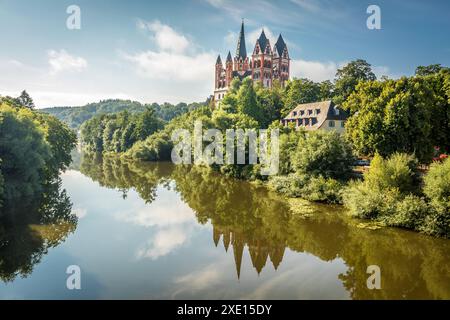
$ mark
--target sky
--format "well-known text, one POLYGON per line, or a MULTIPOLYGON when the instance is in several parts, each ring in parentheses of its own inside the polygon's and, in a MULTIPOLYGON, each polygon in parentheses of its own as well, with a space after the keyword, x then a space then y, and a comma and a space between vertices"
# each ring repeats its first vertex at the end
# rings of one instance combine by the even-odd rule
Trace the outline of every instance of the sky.
POLYGON ((378 0, 183 0, 150 1, 88 0, 0 0, 0 95, 18 96, 24 88, 31 94, 38 108, 56 106, 77 106, 107 98, 136 100, 145 103, 169 103, 204 101, 214 90, 214 64, 218 54, 225 58, 229 50, 234 56, 241 20, 245 21, 247 51, 251 54, 262 27, 273 45, 280 32, 287 43, 291 59, 291 77, 306 77, 315 81, 332 80, 338 68, 355 59, 361 58, 371 63, 377 76, 385 75, 393 78, 412 75, 418 65, 440 64, 450 66, 450 18, 450 1, 444 0, 378 0), (381 30, 367 29, 368 5, 378 5, 381 11, 381 30), (80 29, 67 29, 67 19, 72 15, 66 11, 71 4, 80 7, 80 29))

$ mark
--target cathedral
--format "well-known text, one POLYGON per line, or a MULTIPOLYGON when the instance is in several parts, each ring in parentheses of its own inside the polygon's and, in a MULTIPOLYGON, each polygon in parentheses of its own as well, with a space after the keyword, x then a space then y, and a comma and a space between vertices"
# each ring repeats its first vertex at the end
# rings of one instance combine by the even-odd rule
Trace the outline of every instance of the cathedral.
POLYGON ((283 85, 289 79, 290 73, 290 60, 287 46, 280 34, 276 43, 272 48, 269 40, 266 36, 263 29, 255 45, 251 59, 247 55, 244 28, 244 21, 242 23, 234 59, 229 51, 224 65, 219 54, 215 67, 215 79, 214 102, 217 107, 227 92, 231 81, 236 77, 243 79, 250 76, 254 83, 261 83, 264 87, 271 88, 274 80, 278 80, 283 85))

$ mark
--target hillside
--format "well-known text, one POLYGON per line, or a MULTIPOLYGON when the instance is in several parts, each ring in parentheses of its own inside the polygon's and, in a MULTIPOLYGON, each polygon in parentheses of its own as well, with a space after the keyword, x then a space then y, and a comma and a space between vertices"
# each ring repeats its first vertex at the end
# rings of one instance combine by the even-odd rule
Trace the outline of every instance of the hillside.
POLYGON ((60 107, 44 108, 39 111, 50 114, 56 117, 60 120, 66 123, 73 129, 77 129, 86 121, 99 114, 104 114, 117 113, 126 110, 131 113, 141 113, 149 107, 154 109, 157 116, 165 121, 169 121, 175 117, 182 114, 195 109, 206 104, 206 102, 202 103, 190 103, 192 104, 181 103, 174 105, 169 103, 159 104, 155 103, 151 104, 141 104, 140 102, 127 100, 109 99, 111 100, 105 100, 95 103, 90 103, 84 106, 78 107, 60 107))

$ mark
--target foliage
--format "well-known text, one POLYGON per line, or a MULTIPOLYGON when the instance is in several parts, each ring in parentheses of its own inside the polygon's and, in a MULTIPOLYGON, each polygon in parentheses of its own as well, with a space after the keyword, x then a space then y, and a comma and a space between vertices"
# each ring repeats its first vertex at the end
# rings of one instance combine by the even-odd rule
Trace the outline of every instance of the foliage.
POLYGON ((364 60, 359 59, 349 63, 342 68, 337 70, 335 81, 334 102, 339 105, 346 101, 347 99, 353 92, 360 81, 372 81, 376 80, 376 75, 372 72, 371 65, 364 60))
POLYGON ((448 158, 442 163, 436 163, 432 164, 427 175, 424 177, 424 193, 430 201, 430 203, 436 212, 436 215, 427 221, 427 227, 430 228, 439 234, 450 234, 450 158, 448 158))
POLYGON ((83 145, 87 150, 97 152, 126 152, 135 142, 144 140, 153 133, 159 130, 163 127, 162 121, 154 115, 154 109, 148 108, 143 112, 135 114, 130 114, 127 110, 117 114, 105 114, 96 116, 85 122, 81 128, 81 137, 83 145))
POLYGON ((3 102, 0 106, 0 146, 1 172, 4 182, 3 200, 22 199, 23 202, 41 192, 44 184, 56 178, 60 170, 64 170, 71 163, 70 151, 75 145, 76 138, 73 132, 52 116, 39 114, 26 107, 12 107, 3 102))
POLYGON ((376 220, 390 226, 402 227, 440 236, 450 237, 449 198, 450 190, 448 180, 450 173, 448 162, 433 165, 424 179, 424 192, 427 198, 421 197, 417 190, 419 183, 416 179, 414 161, 413 157, 403 154, 395 154, 388 159, 384 159, 378 155, 373 160, 369 172, 364 175, 364 181, 350 183, 344 194, 344 203, 349 210, 350 214, 357 217, 376 220))
POLYGON ((35 107, 33 100, 30 96, 26 91, 27 90, 23 90, 20 95, 19 97, 14 98, 9 96, 3 97, 0 96, 0 105, 2 102, 9 105, 10 106, 19 108, 23 107, 25 108, 34 109, 35 107))
POLYGON ((438 73, 439 73, 442 71, 450 71, 450 68, 444 67, 440 64, 431 64, 433 65, 423 66, 418 66, 415 71, 415 75, 418 76, 425 76, 432 75, 438 73))
POLYGON ((164 120, 164 121, 168 121, 182 114, 196 109, 206 104, 204 103, 190 103, 192 104, 181 103, 174 105, 169 103, 159 104, 155 103, 151 104, 142 104, 139 102, 127 100, 111 99, 109 100, 103 100, 97 103, 90 103, 81 107, 57 107, 40 109, 41 112, 49 113, 66 123, 73 129, 78 129, 85 121, 89 120, 95 116, 105 114, 119 113, 125 111, 131 114, 144 112, 150 108, 154 110, 155 116, 164 120))
POLYGON ((343 179, 347 178, 351 173, 354 159, 350 145, 344 139, 342 135, 334 131, 329 131, 317 130, 301 135, 296 149, 292 157, 292 161, 293 169, 297 172, 305 174, 317 175, 321 175, 326 178, 343 179))
POLYGON ((269 180, 269 187, 279 193, 291 197, 299 197, 309 201, 333 203, 342 203, 342 194, 343 184, 335 179, 329 178, 325 178, 322 176, 316 176, 305 174, 291 174, 286 176, 276 176, 269 180))
POLYGON ((299 104, 309 103, 327 100, 331 99, 333 95, 334 89, 334 85, 329 81, 325 81, 321 83, 317 83, 307 79, 295 79, 288 82, 286 87, 283 100, 284 104, 281 114, 285 116, 293 109, 299 104))
POLYGON ((445 84, 450 76, 446 72, 423 77, 402 78, 398 80, 390 80, 379 82, 361 82, 343 105, 354 114, 346 123, 346 132, 349 140, 358 154, 363 155, 373 155, 377 152, 385 157, 397 152, 414 153, 421 162, 430 162, 433 156, 433 146, 438 146, 447 151, 450 146, 450 118, 449 97, 445 90, 445 84))
POLYGON ((413 192, 416 188, 418 180, 417 175, 417 160, 413 156, 405 154, 396 153, 387 159, 383 159, 380 155, 376 154, 371 163, 370 170, 364 174, 364 179, 370 189, 384 191, 382 190, 396 189, 403 193, 413 192))

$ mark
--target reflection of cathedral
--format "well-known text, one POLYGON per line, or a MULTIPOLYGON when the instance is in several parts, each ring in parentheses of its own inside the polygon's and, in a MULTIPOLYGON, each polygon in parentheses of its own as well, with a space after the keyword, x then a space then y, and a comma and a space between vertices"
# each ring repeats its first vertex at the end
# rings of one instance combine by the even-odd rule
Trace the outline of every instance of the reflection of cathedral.
POLYGON ((243 234, 233 231, 228 228, 220 228, 216 226, 213 226, 213 239, 217 248, 221 235, 222 237, 225 250, 227 251, 231 243, 233 250, 235 263, 236 267, 237 277, 240 278, 240 274, 244 247, 247 244, 253 266, 256 270, 259 275, 267 262, 269 257, 276 271, 283 258, 285 249, 284 245, 279 246, 269 245, 264 241, 260 239, 253 239, 246 242, 246 239, 243 234))
POLYGON ((290 60, 287 46, 283 38, 280 34, 275 44, 272 49, 269 39, 266 36, 263 29, 255 45, 251 59, 251 61, 247 55, 246 45, 245 40, 244 23, 242 23, 235 56, 233 59, 229 51, 224 66, 219 54, 215 67, 215 82, 214 101, 218 105, 228 91, 231 81, 236 77, 242 80, 244 77, 251 77, 255 83, 260 83, 265 87, 271 88, 274 80, 279 80, 282 86, 289 79, 290 73, 290 60))

